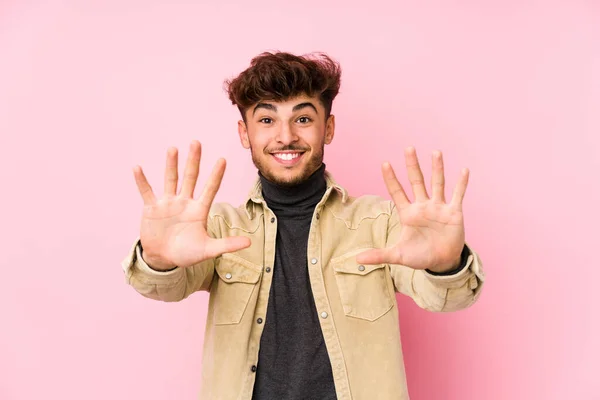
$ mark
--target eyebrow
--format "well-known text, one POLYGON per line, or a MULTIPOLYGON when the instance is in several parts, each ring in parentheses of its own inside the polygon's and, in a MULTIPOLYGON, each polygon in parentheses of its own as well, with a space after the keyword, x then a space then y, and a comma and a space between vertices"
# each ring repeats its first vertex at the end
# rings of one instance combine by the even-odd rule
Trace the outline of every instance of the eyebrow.
MULTIPOLYGON (((259 103, 254 107, 253 111, 253 115, 255 114, 257 110, 261 108, 264 109, 270 110, 275 112, 277 111, 277 107, 275 105, 267 103, 259 103)), ((307 107, 311 108, 318 114, 317 108, 310 102, 304 102, 294 106, 292 110, 294 112, 307 107)))
POLYGON ((293 111, 297 111, 304 108, 309 107, 311 108, 318 114, 317 108, 310 102, 303 102, 305 103, 301 103, 293 107, 293 111))
POLYGON ((265 103, 259 103, 254 107, 253 111, 253 115, 255 114, 257 110, 261 108, 269 110, 276 112, 277 111, 277 107, 271 104, 265 103))

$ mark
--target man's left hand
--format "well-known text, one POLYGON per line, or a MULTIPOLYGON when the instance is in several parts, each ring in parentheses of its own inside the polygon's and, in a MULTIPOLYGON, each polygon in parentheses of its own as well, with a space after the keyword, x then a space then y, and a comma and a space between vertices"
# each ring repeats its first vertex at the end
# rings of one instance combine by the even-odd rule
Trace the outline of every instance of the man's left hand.
POLYGON ((434 272, 444 272, 458 268, 465 241, 465 236, 462 205, 468 182, 469 170, 463 168, 459 181, 455 187, 451 201, 446 203, 444 192, 445 182, 442 152, 434 151, 432 159, 432 197, 428 195, 423 176, 414 147, 410 147, 405 150, 406 166, 414 197, 414 202, 410 202, 403 188, 389 163, 383 163, 382 172, 387 188, 395 204, 399 219, 401 229, 398 242, 392 247, 370 250, 360 253, 355 260, 362 264, 399 264, 415 269, 427 269, 434 272))

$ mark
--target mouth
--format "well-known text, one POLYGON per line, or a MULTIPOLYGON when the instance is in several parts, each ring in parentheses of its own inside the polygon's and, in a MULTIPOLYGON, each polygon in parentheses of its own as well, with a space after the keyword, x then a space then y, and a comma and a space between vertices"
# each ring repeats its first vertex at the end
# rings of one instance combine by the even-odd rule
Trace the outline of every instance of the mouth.
POLYGON ((300 162, 301 159, 305 152, 303 151, 285 151, 283 152, 276 152, 271 154, 276 161, 281 164, 288 166, 294 165, 300 162))

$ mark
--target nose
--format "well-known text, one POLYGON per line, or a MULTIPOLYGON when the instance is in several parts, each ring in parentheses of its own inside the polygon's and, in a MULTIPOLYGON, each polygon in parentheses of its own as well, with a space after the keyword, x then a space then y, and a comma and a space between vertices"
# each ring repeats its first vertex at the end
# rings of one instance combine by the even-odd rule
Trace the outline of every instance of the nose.
POLYGON ((293 128, 290 124, 285 123, 280 125, 281 126, 278 132, 276 139, 278 143, 285 145, 289 145, 299 140, 293 128))

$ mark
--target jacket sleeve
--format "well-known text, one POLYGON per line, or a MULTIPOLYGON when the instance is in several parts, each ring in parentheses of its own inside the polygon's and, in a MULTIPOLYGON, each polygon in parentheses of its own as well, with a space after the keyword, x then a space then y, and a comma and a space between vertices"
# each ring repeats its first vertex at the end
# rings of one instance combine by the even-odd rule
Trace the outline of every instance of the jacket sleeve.
MULTIPOLYGON (((396 291, 411 297, 420 308, 436 312, 450 312, 467 308, 476 302, 481 293, 485 277, 480 257, 466 242, 463 252, 463 265, 452 274, 433 274, 425 270, 416 270, 403 265, 390 265, 390 271, 396 291)), ((398 242, 401 226, 397 212, 394 205, 389 222, 386 246, 393 246, 398 242)))
MULTIPOLYGON (((184 299, 194 292, 202 290, 208 291, 214 276, 214 259, 209 259, 192 266, 185 268, 178 267, 168 271, 157 271, 149 267, 142 257, 142 249, 139 236, 132 246, 129 252, 121 264, 125 274, 126 282, 134 288, 137 292, 146 297, 167 302, 176 302, 184 299)), ((209 218, 208 232, 211 237, 215 237, 211 229, 211 218, 209 218)))

